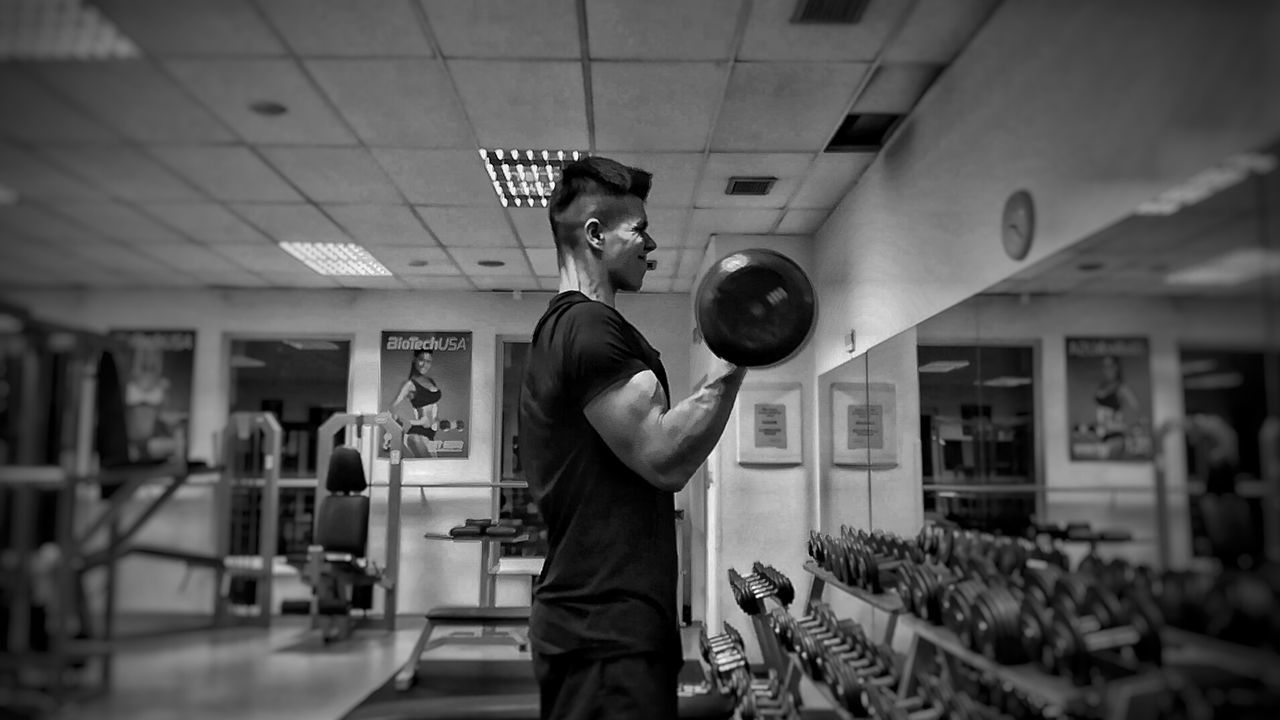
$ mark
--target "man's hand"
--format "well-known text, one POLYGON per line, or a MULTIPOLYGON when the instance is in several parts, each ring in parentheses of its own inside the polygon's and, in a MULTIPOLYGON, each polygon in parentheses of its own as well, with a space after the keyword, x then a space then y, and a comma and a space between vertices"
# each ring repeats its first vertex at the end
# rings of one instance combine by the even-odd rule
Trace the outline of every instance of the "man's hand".
POLYGON ((746 374, 747 368, 735 365, 718 357, 713 357, 712 365, 708 372, 707 379, 707 383, 710 384, 723 380, 740 385, 746 374))

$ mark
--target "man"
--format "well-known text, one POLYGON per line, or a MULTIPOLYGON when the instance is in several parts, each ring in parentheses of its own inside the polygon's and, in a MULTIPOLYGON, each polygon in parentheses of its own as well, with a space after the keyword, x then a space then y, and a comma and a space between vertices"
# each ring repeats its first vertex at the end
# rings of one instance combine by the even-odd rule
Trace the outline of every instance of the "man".
POLYGON ((644 204, 653 176, 604 158, 592 157, 567 165, 548 206, 560 267, 559 291, 535 327, 520 402, 521 462, 548 529, 549 553, 534 592, 530 634, 543 718, 675 719, 677 676, 683 664, 676 607, 677 575, 674 497, 710 453, 723 431, 746 370, 725 365, 697 393, 671 407, 667 378, 658 353, 614 307, 616 292, 640 290, 655 243, 649 235, 644 204))

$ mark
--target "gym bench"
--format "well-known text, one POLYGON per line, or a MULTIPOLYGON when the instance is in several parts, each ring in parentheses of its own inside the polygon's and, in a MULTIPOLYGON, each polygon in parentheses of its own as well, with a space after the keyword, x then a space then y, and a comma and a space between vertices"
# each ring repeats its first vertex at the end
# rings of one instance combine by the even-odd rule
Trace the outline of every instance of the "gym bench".
POLYGON ((398 691, 405 691, 412 687, 416 679, 418 663, 421 656, 428 649, 433 633, 440 627, 480 626, 482 630, 502 628, 507 636, 515 641, 518 649, 523 652, 528 649, 528 639, 521 633, 528 628, 531 609, 526 606, 485 607, 467 606, 442 606, 430 610, 426 615, 427 621, 408 659, 395 676, 395 686, 398 691))

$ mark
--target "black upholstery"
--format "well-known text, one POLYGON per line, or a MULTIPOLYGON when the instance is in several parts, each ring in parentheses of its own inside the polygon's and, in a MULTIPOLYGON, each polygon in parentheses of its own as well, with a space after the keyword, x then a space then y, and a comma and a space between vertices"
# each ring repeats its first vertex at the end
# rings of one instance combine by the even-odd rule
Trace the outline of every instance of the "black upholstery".
POLYGON ((326 552, 337 553, 347 553, 359 558, 365 557, 367 544, 369 517, 369 497, 361 495, 331 495, 322 499, 319 504, 316 536, 315 540, 326 552))
POLYGON ((326 488, 330 493, 339 494, 356 494, 363 493, 368 486, 360 453, 354 448, 342 446, 334 448, 330 457, 326 480, 326 488))

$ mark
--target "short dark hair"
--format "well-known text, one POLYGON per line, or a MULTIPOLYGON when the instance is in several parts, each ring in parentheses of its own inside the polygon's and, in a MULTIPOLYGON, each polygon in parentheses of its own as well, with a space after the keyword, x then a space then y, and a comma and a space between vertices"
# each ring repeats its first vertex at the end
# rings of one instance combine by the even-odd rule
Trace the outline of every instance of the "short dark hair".
POLYGON ((651 189, 652 173, 639 168, 631 167, 605 157, 591 156, 568 163, 562 169, 559 183, 549 199, 549 218, 557 247, 561 246, 566 223, 565 215, 579 198, 590 196, 618 197, 635 196, 642 201, 646 200, 651 189))

